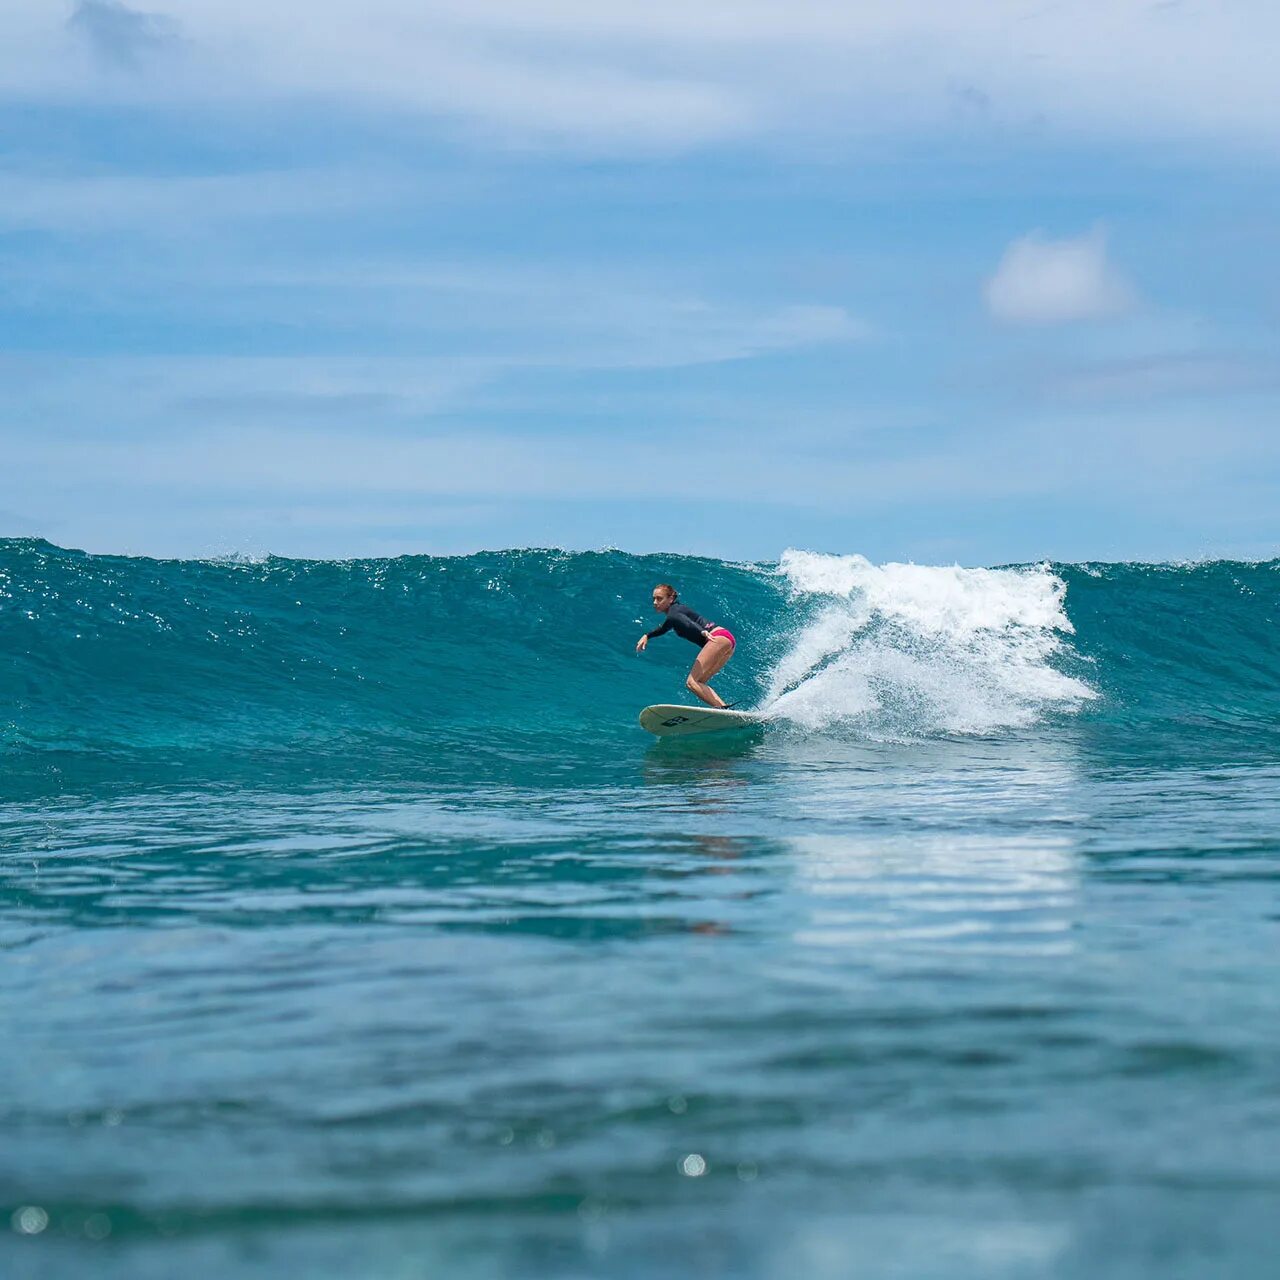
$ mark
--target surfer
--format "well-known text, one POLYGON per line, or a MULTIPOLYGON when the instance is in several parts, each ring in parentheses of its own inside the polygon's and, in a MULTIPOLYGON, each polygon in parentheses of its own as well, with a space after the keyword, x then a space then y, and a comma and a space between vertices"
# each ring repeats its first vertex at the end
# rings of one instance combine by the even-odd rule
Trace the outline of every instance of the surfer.
POLYGON ((654 588, 652 597, 654 610, 666 615, 664 623, 640 637, 635 648, 642 653, 651 639, 671 631, 699 646, 700 651, 686 680, 686 687, 704 703, 714 708, 724 709, 726 704, 710 686, 710 680, 723 668, 734 653, 736 642, 728 628, 711 623, 678 600, 676 591, 670 584, 662 583, 654 588))

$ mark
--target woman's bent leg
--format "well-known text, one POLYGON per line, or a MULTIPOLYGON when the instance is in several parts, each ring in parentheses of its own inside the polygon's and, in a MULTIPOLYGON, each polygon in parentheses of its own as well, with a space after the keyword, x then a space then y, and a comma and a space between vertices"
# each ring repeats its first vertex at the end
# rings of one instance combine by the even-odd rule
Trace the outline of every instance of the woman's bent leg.
POLYGON ((715 708, 724 708, 724 702, 708 683, 724 666, 732 655, 734 646, 728 639, 718 637, 709 640, 700 652, 686 681, 686 687, 704 703, 715 708))

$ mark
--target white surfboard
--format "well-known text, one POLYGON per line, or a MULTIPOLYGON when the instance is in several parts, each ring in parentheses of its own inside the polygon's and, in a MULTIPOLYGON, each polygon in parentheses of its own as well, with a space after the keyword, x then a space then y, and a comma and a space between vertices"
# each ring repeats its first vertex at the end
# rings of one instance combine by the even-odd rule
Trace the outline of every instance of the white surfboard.
POLYGON ((640 724, 647 731, 658 736, 687 736, 754 727, 763 724, 765 718, 755 713, 706 707, 659 704, 646 707, 640 714, 640 724))

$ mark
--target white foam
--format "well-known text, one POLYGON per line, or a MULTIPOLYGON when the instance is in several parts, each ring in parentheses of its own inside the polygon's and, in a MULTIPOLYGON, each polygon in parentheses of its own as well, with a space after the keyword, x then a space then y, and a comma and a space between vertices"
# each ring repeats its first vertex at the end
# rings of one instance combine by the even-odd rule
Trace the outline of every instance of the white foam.
POLYGON ((907 564, 874 565, 859 555, 837 556, 788 549, 778 564, 801 620, 787 650, 770 674, 767 710, 811 728, 849 721, 870 734, 897 737, 941 732, 982 733, 1033 723, 1049 708, 1070 709, 1097 695, 1087 684, 1056 669, 1051 662, 1073 630, 1064 608, 1065 585, 1046 565, 1011 569, 975 569, 907 564))

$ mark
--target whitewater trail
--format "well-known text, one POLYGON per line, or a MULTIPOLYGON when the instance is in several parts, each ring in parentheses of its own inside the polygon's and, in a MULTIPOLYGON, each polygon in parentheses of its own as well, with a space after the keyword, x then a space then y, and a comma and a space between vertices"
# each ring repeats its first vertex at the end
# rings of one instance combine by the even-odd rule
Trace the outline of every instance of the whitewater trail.
POLYGON ((858 555, 837 556, 788 549, 777 568, 799 618, 786 651, 769 672, 765 705, 769 713, 814 730, 846 722, 885 737, 937 733, 985 733, 1032 723, 1047 709, 1069 710, 1099 695, 1085 681, 1062 673, 1052 665, 1073 629, 1064 609, 1065 583, 1047 567, 976 569, 898 564, 875 565, 858 555))

